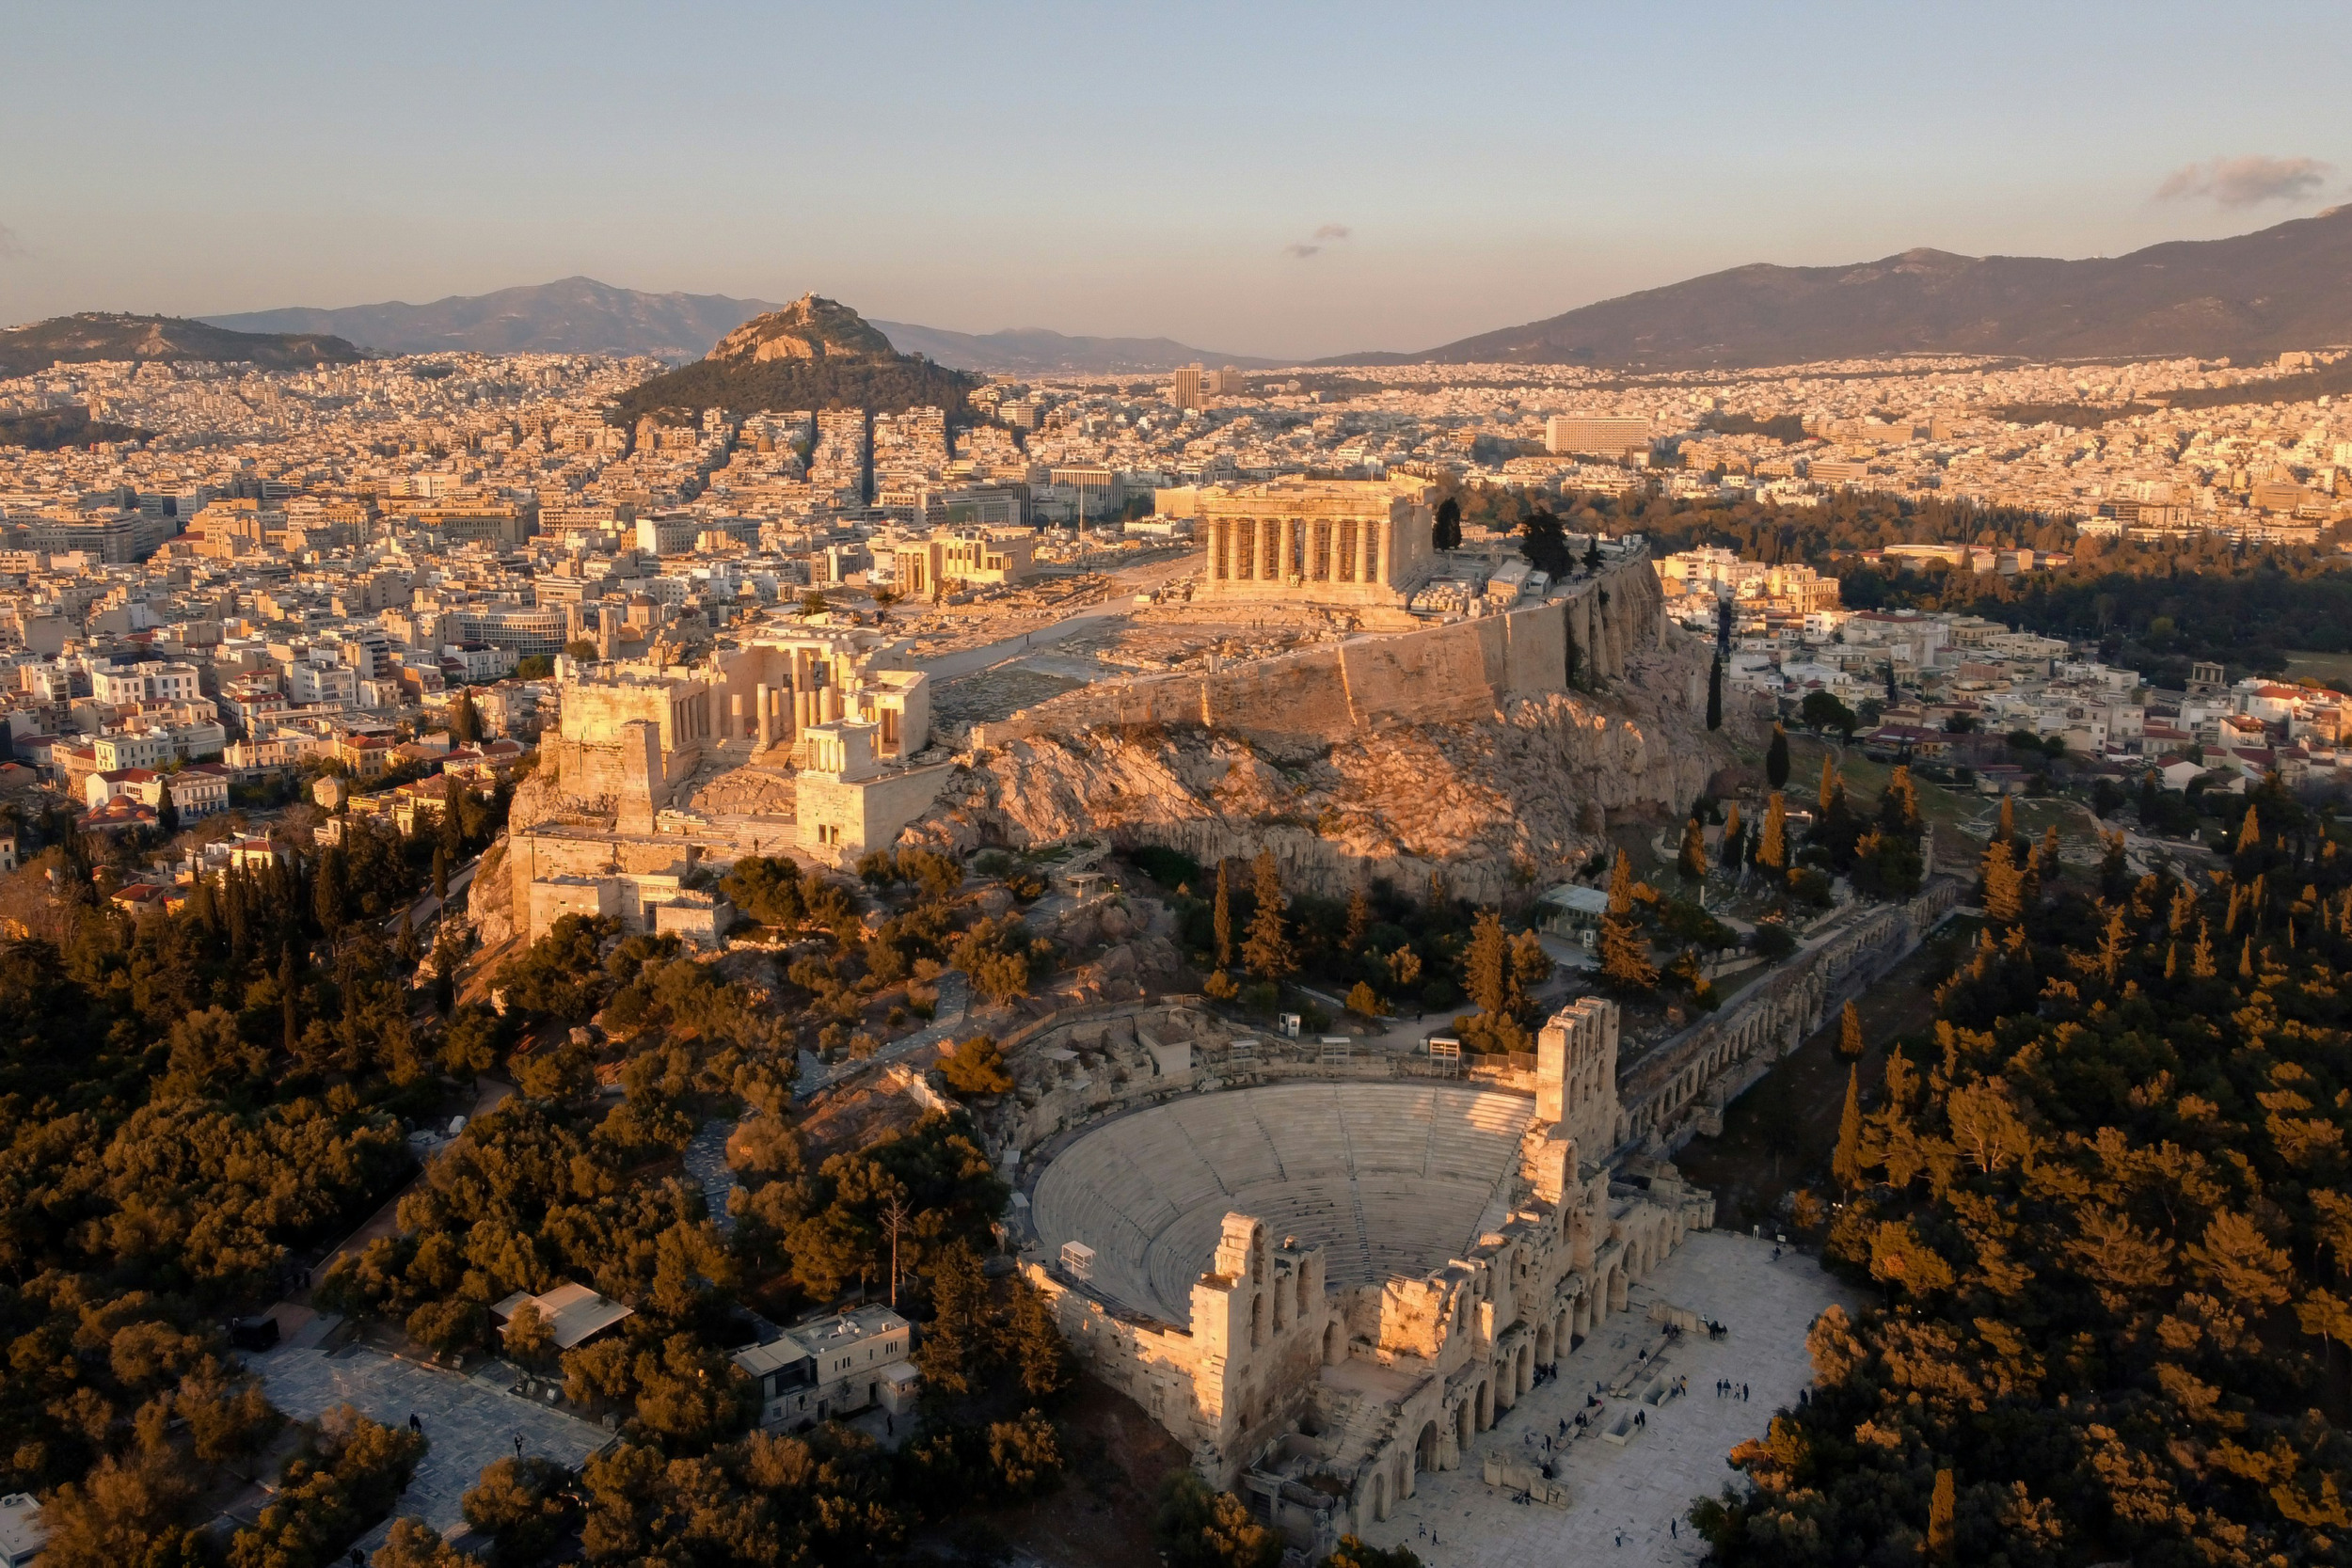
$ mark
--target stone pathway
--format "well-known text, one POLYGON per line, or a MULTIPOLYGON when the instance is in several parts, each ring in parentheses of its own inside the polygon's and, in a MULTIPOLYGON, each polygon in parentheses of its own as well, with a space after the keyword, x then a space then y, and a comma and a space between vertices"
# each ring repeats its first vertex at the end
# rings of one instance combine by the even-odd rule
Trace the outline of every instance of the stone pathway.
MULTIPOLYGON (((1629 1307, 1561 1361, 1559 1377, 1536 1386, 1475 1441, 1461 1468, 1418 1475, 1415 1493, 1365 1532, 1372 1544, 1410 1546, 1431 1568, 1548 1568, 1573 1561, 1679 1566, 1703 1561, 1707 1546, 1686 1519, 1695 1499, 1744 1482, 1725 1458, 1736 1444, 1764 1434, 1772 1413, 1794 1402, 1812 1376, 1804 1338, 1816 1316, 1834 1302, 1855 1307, 1850 1291, 1808 1257, 1787 1251, 1773 1261, 1772 1243, 1723 1231, 1695 1232, 1629 1296, 1629 1307), (1597 1383, 1619 1386, 1634 1358, 1661 1331, 1645 1318, 1651 1303, 1661 1300, 1728 1326, 1726 1339, 1685 1334, 1644 1370, 1644 1377, 1687 1378, 1690 1393, 1650 1407, 1641 1433, 1621 1448, 1594 1433, 1572 1441, 1559 1473, 1571 1489, 1568 1510, 1519 1504, 1482 1480, 1483 1457, 1497 1450, 1532 1464, 1542 1461, 1541 1440, 1575 1416, 1597 1383), (1749 1386, 1748 1401, 1716 1397, 1718 1377, 1749 1386)), ((1631 1402, 1611 1400, 1611 1417, 1631 1402)))
POLYGON ((794 1089, 795 1101, 804 1101, 823 1089, 852 1075, 890 1064, 944 1042, 960 1030, 967 1017, 970 1001, 968 979, 961 971, 944 971, 937 979, 938 1001, 932 1023, 886 1045, 868 1057, 825 1064, 807 1052, 802 1052, 794 1089))
MULTIPOLYGON (((410 1485, 393 1509, 393 1517, 416 1516, 447 1536, 464 1526, 460 1500, 490 1462, 516 1454, 517 1437, 524 1451, 575 1469, 613 1437, 600 1427, 510 1392, 505 1386, 358 1345, 332 1354, 286 1347, 246 1358, 276 1407, 297 1419, 314 1420, 338 1404, 349 1403, 374 1421, 401 1427, 415 1414, 430 1446, 410 1485)), ((358 1544, 368 1556, 383 1544, 391 1522, 387 1518, 358 1544)))

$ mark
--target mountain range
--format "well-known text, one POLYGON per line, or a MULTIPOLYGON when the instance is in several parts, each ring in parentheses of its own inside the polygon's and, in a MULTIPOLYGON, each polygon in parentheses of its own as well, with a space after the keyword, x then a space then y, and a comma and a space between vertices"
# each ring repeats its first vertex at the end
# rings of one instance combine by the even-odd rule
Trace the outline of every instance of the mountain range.
MULTIPOLYGON (((642 354, 673 360, 697 359, 744 322, 786 309, 777 303, 719 295, 646 293, 578 277, 415 305, 396 301, 338 309, 291 308, 206 318, 215 325, 250 333, 330 332, 380 353, 410 355, 441 352, 642 354)), ((1149 372, 1193 362, 1261 369, 1273 361, 1217 355, 1168 340, 1073 336, 1033 327, 977 335, 877 319, 872 324, 900 354, 919 354, 946 368, 1001 374, 1149 372)))
POLYGON ((1505 362, 1690 369, 1747 367, 1918 353, 1980 354, 2050 359, 2177 356, 2262 357, 2284 350, 2352 342, 2352 207, 2340 207, 2249 234, 2210 241, 2164 243, 2119 257, 2079 260, 1959 255, 1927 248, 1847 266, 1800 267, 1751 264, 1593 304, 1548 319, 1478 335, 1417 354, 1358 354, 1319 362, 1331 365, 1505 362))
MULTIPOLYGON (((2116 258, 1972 257, 1922 247, 1865 263, 1810 268, 1755 263, 1636 293, 1415 353, 1352 353, 1315 362, 1323 366, 1504 362, 1686 369, 1754 367, 1929 352, 2058 359, 2183 356, 2264 358, 2281 350, 2352 343, 2352 207, 2339 207, 2245 235, 2160 244, 2116 258)), ((358 348, 396 355, 455 351, 644 354, 675 361, 693 361, 747 322, 787 309, 763 300, 624 289, 577 277, 435 302, 258 311, 193 321, 87 313, 0 331, 0 375, 22 374, 61 358, 243 358, 281 365, 350 357, 358 348)), ((1169 340, 1065 335, 1035 327, 973 335, 903 323, 871 321, 895 352, 953 370, 1002 374, 1160 372, 1189 362, 1262 369, 1284 362, 1202 350, 1169 340)))

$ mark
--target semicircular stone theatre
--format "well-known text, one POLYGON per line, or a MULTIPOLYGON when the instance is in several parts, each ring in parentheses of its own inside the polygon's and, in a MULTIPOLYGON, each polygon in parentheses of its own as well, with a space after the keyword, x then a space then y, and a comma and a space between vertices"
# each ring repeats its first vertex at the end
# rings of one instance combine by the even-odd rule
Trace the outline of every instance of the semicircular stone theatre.
POLYGON ((1613 1168, 1639 1142, 1617 1096, 1618 1006, 1586 996, 1550 1018, 1538 1037, 1533 1096, 1449 1080, 1295 1080, 1175 1094, 1056 1138, 1025 1180, 1035 1236, 1025 1270, 1088 1365, 1187 1445, 1204 1480, 1240 1491, 1291 1539, 1325 1545, 1390 1512, 1423 1471, 1456 1467, 1473 1439, 1533 1386, 1536 1374, 1627 1303, 1627 1290, 1712 1215, 1713 1197, 1668 1174, 1626 1180, 1613 1168))

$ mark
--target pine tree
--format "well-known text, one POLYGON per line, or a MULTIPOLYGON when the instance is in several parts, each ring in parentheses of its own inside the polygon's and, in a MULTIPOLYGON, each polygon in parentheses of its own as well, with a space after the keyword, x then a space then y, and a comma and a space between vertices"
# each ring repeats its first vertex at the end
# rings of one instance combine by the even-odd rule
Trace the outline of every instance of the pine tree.
POLYGON ((1858 1062, 1865 1050, 1865 1037, 1857 1006, 1851 1001, 1848 1001, 1842 1009, 1838 1053, 1851 1061, 1858 1062))
POLYGON ((1850 1194, 1863 1184, 1865 1170, 1862 1144, 1863 1118, 1859 1102, 1858 1063, 1850 1067, 1849 1078, 1833 1162, 1833 1175, 1850 1194))
POLYGON ((1703 826, 1695 815, 1687 820, 1678 856, 1678 870, 1685 879, 1693 881, 1703 880, 1708 868, 1703 826))
POLYGON ((1771 791, 1778 792, 1784 789, 1789 776, 1790 768, 1788 740, 1784 726, 1775 722, 1766 759, 1766 775, 1771 791))
POLYGON ((1510 946, 1496 911, 1481 911, 1474 924, 1472 939, 1465 958, 1465 978, 1470 996, 1484 1015, 1502 1015, 1509 1009, 1511 998, 1510 946))
POLYGON ((1706 713, 1706 724, 1709 731, 1720 730, 1723 720, 1723 661, 1719 656, 1711 664, 1706 713))
POLYGON ((1956 1499, 1954 1472, 1949 1468, 1939 1468, 1935 1475, 1930 1508, 1927 1533, 1927 1549, 1929 1557, 1941 1563, 1950 1563, 1955 1554, 1955 1531, 1956 1499))
POLYGON ((1361 887, 1358 887, 1351 891, 1346 911, 1343 945, 1346 951, 1353 953, 1361 948, 1373 919, 1373 913, 1369 900, 1361 887))
POLYGON ((1283 914, 1286 903, 1278 865, 1271 850, 1262 850, 1253 866, 1256 906, 1243 951, 1244 963, 1261 980, 1277 982, 1298 966, 1291 946, 1283 914))
POLYGON ((1785 809, 1782 794, 1773 793, 1769 800, 1766 817, 1755 857, 1756 863, 1773 871, 1783 870, 1787 864, 1785 809))

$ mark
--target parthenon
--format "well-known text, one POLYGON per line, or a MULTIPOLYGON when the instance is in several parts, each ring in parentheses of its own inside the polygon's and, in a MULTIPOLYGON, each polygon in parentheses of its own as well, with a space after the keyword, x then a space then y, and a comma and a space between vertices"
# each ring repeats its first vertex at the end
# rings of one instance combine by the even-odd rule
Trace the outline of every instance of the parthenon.
POLYGON ((1212 598, 1244 598, 1402 609, 1430 572, 1433 557, 1430 487, 1421 480, 1352 481, 1291 481, 1202 492, 1197 499, 1197 527, 1207 545, 1207 564, 1197 592, 1212 598))

